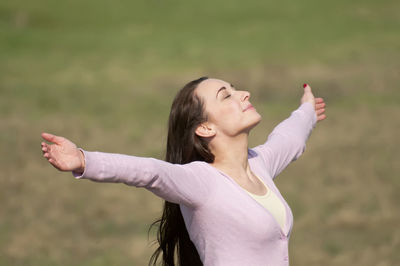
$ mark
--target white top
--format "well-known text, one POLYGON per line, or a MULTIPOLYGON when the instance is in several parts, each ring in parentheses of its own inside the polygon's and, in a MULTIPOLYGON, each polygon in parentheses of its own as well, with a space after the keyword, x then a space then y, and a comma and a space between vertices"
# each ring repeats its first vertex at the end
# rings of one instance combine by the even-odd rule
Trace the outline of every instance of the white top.
POLYGON ((260 204, 272 215, 283 231, 285 230, 286 213, 285 208, 285 207, 282 202, 274 192, 256 175, 259 180, 263 183, 267 190, 266 194, 264 195, 256 195, 246 190, 245 191, 260 204))

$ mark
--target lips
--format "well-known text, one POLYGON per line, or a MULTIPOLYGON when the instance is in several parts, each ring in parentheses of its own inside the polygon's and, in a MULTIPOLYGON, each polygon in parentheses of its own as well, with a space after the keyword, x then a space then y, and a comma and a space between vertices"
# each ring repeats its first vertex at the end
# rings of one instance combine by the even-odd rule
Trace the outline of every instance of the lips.
POLYGON ((250 109, 254 109, 254 107, 250 104, 242 111, 244 112, 250 109))

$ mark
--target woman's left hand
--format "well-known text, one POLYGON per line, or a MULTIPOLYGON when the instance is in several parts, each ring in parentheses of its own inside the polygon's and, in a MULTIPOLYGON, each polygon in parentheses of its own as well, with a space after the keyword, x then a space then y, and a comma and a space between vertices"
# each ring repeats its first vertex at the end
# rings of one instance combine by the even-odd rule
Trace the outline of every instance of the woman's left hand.
POLYGON ((323 99, 324 98, 315 98, 311 90, 311 88, 308 84, 304 84, 304 93, 301 99, 301 103, 308 102, 310 102, 314 107, 317 117, 317 121, 321 121, 325 119, 326 119, 325 108, 326 105, 323 99))

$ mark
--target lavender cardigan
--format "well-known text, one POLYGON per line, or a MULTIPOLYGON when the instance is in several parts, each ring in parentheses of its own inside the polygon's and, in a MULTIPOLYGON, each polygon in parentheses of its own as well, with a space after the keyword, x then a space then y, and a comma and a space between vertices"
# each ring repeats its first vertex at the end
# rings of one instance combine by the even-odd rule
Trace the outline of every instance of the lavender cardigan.
POLYGON ((303 103, 291 116, 279 124, 269 136, 267 141, 263 144, 248 150, 248 159, 251 170, 261 178, 278 196, 282 201, 286 209, 286 223, 284 232, 269 212, 243 190, 232 178, 205 162, 197 161, 185 165, 173 164, 157 159, 106 153, 84 151, 86 166, 85 172, 81 176, 74 174, 76 178, 84 178, 99 182, 116 182, 138 187, 144 187, 165 200, 179 204, 190 238, 195 245, 202 261, 205 266, 217 265, 242 266, 272 265, 271 266, 289 265, 288 250, 288 242, 293 222, 293 215, 288 205, 273 182, 274 178, 291 162, 297 159, 303 152, 305 148, 305 143, 316 123, 316 116, 313 106, 309 103, 303 103))

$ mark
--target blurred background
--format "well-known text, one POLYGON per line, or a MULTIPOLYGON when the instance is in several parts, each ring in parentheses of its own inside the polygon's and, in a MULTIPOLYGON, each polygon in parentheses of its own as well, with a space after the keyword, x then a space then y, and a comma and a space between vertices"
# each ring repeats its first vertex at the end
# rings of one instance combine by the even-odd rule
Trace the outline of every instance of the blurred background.
POLYGON ((279 188, 293 210, 294 224, 290 245, 290 265, 400 265, 400 175, 399 137, 400 125, 400 2, 395 0, 333 1, 302 0, 296 1, 223 0, 219 1, 147 0, 138 1, 72 0, 66 1, 44 0, 5 0, 0 5, 0 265, 146 265, 153 250, 154 230, 148 234, 149 225, 161 215, 162 201, 147 191, 119 184, 100 184, 84 180, 75 180, 71 174, 58 172, 42 158, 40 133, 44 131, 67 137, 85 149, 129 154, 163 159, 165 150, 168 112, 174 95, 187 82, 204 75, 229 81, 239 89, 250 90, 252 102, 263 117, 262 123, 252 131, 251 146, 262 143, 274 127, 298 107, 303 83, 310 83, 316 96, 323 97, 327 104, 327 120, 320 122, 313 132, 304 154, 276 179, 279 188))

